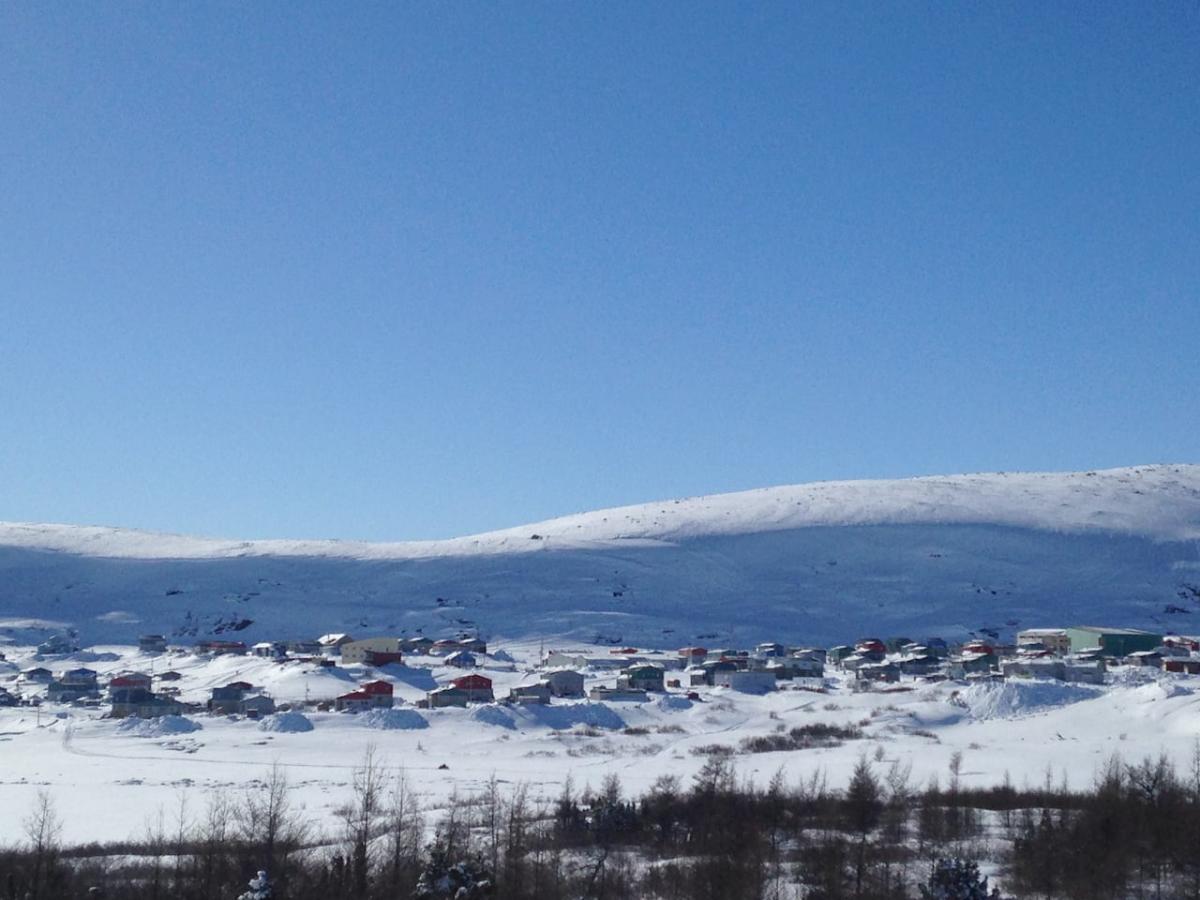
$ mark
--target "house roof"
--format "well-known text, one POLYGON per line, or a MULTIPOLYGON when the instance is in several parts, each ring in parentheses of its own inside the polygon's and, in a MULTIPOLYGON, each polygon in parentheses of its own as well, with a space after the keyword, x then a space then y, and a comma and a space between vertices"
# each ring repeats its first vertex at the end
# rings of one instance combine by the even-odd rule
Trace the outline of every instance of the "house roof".
POLYGON ((626 674, 664 674, 663 667, 647 663, 642 663, 630 666, 625 670, 626 674))
POLYGON ((458 677, 452 680, 451 685, 463 689, 480 689, 492 687, 492 680, 484 676, 476 674, 472 674, 458 677))
POLYGON ((113 677, 109 683, 111 687, 138 686, 143 685, 151 681, 150 676, 140 673, 126 673, 113 677))
POLYGON ((1153 632, 1137 629, 1112 627, 1092 626, 1073 626, 1072 630, 1091 633, 1100 634, 1139 636, 1155 636, 1153 632))

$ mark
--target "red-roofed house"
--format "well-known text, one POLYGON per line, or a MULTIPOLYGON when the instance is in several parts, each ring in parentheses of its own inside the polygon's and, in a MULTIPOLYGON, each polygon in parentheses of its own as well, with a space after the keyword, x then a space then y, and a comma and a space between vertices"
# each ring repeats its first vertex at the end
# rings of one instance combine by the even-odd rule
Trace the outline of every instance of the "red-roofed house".
POLYGON ((476 674, 470 674, 452 680, 451 685, 467 693, 468 702, 492 702, 494 698, 492 682, 489 678, 476 674))
POLYGON ((123 673, 111 679, 108 686, 110 697, 115 691, 137 689, 149 691, 151 687, 151 676, 141 673, 123 673))
POLYGON ((387 681, 374 681, 361 685, 358 690, 340 696, 335 699, 335 709, 355 712, 368 710, 374 708, 390 708, 394 705, 393 686, 387 681))

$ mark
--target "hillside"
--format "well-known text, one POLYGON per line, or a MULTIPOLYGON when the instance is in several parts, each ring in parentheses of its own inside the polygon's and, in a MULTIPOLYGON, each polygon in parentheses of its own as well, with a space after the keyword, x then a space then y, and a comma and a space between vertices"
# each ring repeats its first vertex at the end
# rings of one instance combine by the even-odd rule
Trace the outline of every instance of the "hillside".
POLYGON ((127 640, 140 631, 161 631, 183 637, 235 632, 245 639, 298 636, 333 630, 414 632, 474 628, 491 637, 568 636, 571 640, 673 645, 694 640, 738 644, 774 636, 796 641, 837 641, 863 634, 946 634, 1073 621, 1107 622, 1200 632, 1200 467, 1180 464, 1061 474, 994 474, 809 484, 651 503, 574 515, 490 533, 444 541, 376 544, 332 541, 229 541, 98 527, 0 523, 0 626, 16 637, 31 626, 77 628, 83 641, 127 640))

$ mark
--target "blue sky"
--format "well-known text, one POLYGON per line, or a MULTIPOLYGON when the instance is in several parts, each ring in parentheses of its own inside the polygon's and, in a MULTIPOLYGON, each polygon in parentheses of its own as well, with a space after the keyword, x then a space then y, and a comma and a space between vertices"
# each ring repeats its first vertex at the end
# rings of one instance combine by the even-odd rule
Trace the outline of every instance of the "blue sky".
POLYGON ((109 524, 240 537, 426 538, 468 533, 602 506, 808 480, 1197 461, 1200 361, 1200 8, 1190 3, 609 4, 593 4, 8 4, 0 7, 0 519, 109 524))

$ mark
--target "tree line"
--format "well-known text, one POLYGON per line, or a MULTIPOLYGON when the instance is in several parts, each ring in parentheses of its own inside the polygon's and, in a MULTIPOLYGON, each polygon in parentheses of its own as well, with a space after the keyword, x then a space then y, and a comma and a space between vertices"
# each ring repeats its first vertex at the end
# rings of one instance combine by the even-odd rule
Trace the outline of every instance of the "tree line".
POLYGON ((423 803, 406 772, 392 769, 370 748, 354 771, 336 829, 318 834, 294 801, 285 771, 277 765, 238 797, 213 792, 199 809, 182 793, 174 810, 160 812, 138 837, 127 842, 65 847, 52 795, 42 792, 23 820, 24 841, 0 850, 0 899, 55 900, 90 897, 111 900, 231 900, 241 895, 286 900, 477 900, 627 900, 900 900, 996 897, 977 866, 999 873, 1005 896, 1073 900, 1200 898, 1200 752, 1185 769, 1162 757, 1131 764, 1114 757, 1083 790, 1052 783, 1016 788, 1009 780, 985 789, 964 786, 959 776, 961 756, 952 761, 947 781, 915 785, 908 767, 860 757, 847 784, 833 787, 820 772, 795 783, 778 774, 763 786, 739 778, 733 757, 713 754, 692 779, 663 775, 642 795, 628 795, 614 774, 596 788, 565 784, 558 797, 535 797, 525 784, 503 785, 495 778, 471 796, 454 796, 436 809, 423 803), (243 893, 260 870, 270 874, 251 892, 243 893))

